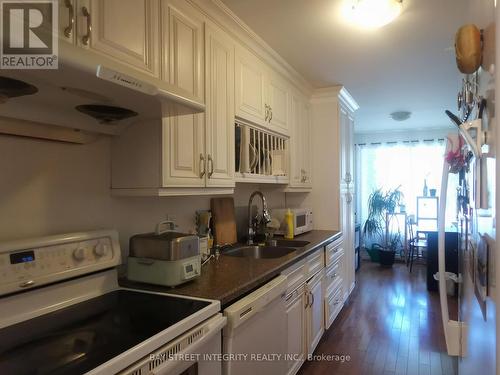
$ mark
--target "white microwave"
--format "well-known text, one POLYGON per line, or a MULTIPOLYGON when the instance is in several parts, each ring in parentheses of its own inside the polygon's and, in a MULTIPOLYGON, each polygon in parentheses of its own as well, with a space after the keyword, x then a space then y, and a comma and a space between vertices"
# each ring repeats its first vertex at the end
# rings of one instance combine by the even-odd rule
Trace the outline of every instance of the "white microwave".
MULTIPOLYGON (((313 230, 313 218, 312 209, 306 208, 292 208, 291 210, 293 217, 293 228, 294 236, 313 230)), ((286 228, 285 215, 288 209, 272 209, 271 214, 272 217, 277 219, 280 223, 280 228, 276 232, 276 234, 286 234, 286 228)))

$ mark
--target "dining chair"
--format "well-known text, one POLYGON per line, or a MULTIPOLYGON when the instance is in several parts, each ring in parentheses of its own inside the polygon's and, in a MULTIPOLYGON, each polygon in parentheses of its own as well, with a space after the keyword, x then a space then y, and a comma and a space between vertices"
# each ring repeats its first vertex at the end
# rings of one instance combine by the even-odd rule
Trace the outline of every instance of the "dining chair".
POLYGON ((413 265, 415 259, 425 261, 424 255, 427 249, 428 244, 426 239, 419 236, 416 232, 416 224, 415 219, 411 214, 408 219, 408 248, 407 267, 408 265, 411 274, 413 265))

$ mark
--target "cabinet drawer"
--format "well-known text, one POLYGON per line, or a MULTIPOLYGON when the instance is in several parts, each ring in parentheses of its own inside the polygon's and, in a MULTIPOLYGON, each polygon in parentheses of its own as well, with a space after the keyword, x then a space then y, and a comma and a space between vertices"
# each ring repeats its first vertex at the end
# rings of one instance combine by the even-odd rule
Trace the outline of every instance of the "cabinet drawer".
POLYGON ((306 257, 307 274, 307 278, 311 277, 324 268, 324 259, 323 254, 324 254, 322 250, 318 250, 307 258, 306 257))
POLYGON ((343 255, 344 251, 343 247, 343 243, 342 239, 339 239, 325 246, 325 265, 328 266, 332 264, 343 255))
POLYGON ((303 260, 293 265, 289 268, 282 272, 282 275, 287 275, 287 295, 293 291, 299 286, 304 283, 305 283, 307 275, 306 268, 306 262, 307 261, 303 260))
POLYGON ((343 306, 343 292, 342 283, 340 283, 338 287, 333 289, 330 294, 326 296, 325 301, 325 328, 328 329, 334 321, 336 317, 337 317, 343 306))
POLYGON ((325 285, 327 293, 330 289, 340 281, 344 278, 342 276, 343 270, 343 261, 345 260, 341 256, 338 260, 326 269, 325 285))

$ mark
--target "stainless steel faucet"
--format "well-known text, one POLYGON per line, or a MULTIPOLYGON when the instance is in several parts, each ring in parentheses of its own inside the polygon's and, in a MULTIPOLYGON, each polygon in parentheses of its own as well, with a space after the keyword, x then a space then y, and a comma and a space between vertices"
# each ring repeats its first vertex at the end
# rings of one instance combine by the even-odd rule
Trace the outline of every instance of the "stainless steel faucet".
POLYGON ((262 224, 265 225, 271 221, 271 217, 268 211, 267 206, 266 200, 262 192, 258 191, 254 191, 250 196, 248 206, 248 244, 250 245, 254 244, 254 238, 256 231, 254 227, 254 221, 252 217, 252 205, 253 199, 256 195, 261 196, 263 213, 262 214, 262 224))

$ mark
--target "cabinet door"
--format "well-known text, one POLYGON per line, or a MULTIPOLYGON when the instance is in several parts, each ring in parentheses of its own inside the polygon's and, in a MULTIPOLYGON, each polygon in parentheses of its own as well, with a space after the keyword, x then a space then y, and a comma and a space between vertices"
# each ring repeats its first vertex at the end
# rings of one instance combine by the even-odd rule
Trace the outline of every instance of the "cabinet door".
POLYGON ((303 174, 301 170, 302 168, 303 153, 304 149, 302 141, 302 126, 301 122, 302 114, 301 116, 302 100, 298 95, 292 94, 290 103, 290 121, 291 125, 290 146, 290 162, 291 166, 290 171, 290 186, 295 187, 301 187, 303 183, 303 174))
POLYGON ((163 187, 205 187, 205 169, 204 130, 204 114, 197 114, 177 115, 173 114, 163 119, 163 148, 162 167, 163 187))
POLYGON ((265 104, 265 72, 263 64, 257 57, 250 52, 241 48, 236 49, 235 68, 235 103, 236 115, 242 118, 261 124, 265 123, 267 119, 265 104))
POLYGON ((207 185, 216 187, 221 186, 234 186, 234 101, 234 45, 232 40, 220 29, 207 25, 206 30, 206 94, 206 123, 207 185))
POLYGON ((354 118, 352 113, 342 105, 339 105, 340 142, 340 169, 341 173, 340 178, 341 184, 353 184, 354 164, 353 158, 354 148, 353 131, 354 125, 354 118))
POLYGON ((162 0, 161 5, 161 14, 162 36, 161 40, 162 52, 162 79, 168 82, 178 88, 181 94, 193 97, 200 101, 204 102, 204 37, 203 33, 204 23, 202 16, 191 6, 185 0, 162 0))
POLYGON ((305 299, 304 288, 302 287, 290 294, 287 298, 287 308, 286 312, 287 316, 287 353, 290 356, 287 362, 287 374, 291 375, 297 372, 306 356, 305 349, 305 339, 306 335, 305 324, 305 299))
POLYGON ((325 296, 325 323, 326 329, 330 328, 330 327, 339 313, 342 309, 344 300, 343 295, 343 288, 341 284, 337 288, 333 288, 328 291, 325 296))
POLYGON ((324 330, 324 316, 323 293, 323 287, 322 283, 323 279, 323 270, 317 275, 311 281, 307 283, 307 290, 309 293, 309 306, 307 311, 308 317, 307 321, 308 335, 308 339, 307 343, 308 349, 308 355, 313 353, 323 334, 324 330))
POLYGON ((312 187, 312 179, 311 174, 312 170, 311 159, 311 142, 312 136, 311 132, 312 130, 310 116, 310 106, 308 102, 304 101, 302 102, 301 121, 302 128, 301 137, 301 149, 302 147, 301 158, 302 165, 301 169, 302 179, 302 183, 304 187, 312 187))
MULTIPOLYGON (((107 55, 131 66, 145 73, 156 76, 158 75, 158 20, 159 16, 158 7, 158 0, 90 0, 90 8, 92 30, 89 42, 90 48, 100 53, 107 55)), ((82 35, 79 35, 79 44, 86 44, 82 38, 86 33, 86 25, 79 25, 82 35)), ((87 19, 79 23, 87 23, 87 19)))
POLYGON ((352 291, 355 284, 355 261, 354 238, 355 232, 354 215, 354 211, 353 207, 354 203, 354 197, 350 189, 341 189, 340 198, 340 224, 343 235, 343 242, 345 262, 344 263, 344 292, 346 298, 352 291))
POLYGON ((349 112, 348 115, 348 130, 347 143, 348 147, 347 154, 347 174, 351 188, 353 187, 354 183, 354 176, 355 178, 354 168, 354 117, 353 113, 349 112))
POLYGON ((291 168, 291 175, 290 186, 301 188, 312 188, 311 169, 311 136, 310 107, 308 101, 303 97, 296 93, 292 93, 290 103, 290 127, 291 132, 290 136, 291 152, 290 156, 291 168))
POLYGON ((346 183, 348 178, 348 168, 349 170, 348 162, 349 134, 348 136, 349 126, 349 114, 347 109, 343 106, 339 104, 339 130, 340 132, 339 137, 340 149, 339 147, 340 155, 340 180, 341 184, 346 183))
POLYGON ((270 125, 277 128, 278 130, 287 134, 289 130, 289 88, 286 82, 277 75, 270 73, 267 88, 267 103, 269 107, 269 115, 268 120, 270 125))
POLYGON ((76 40, 76 26, 77 10, 76 0, 60 0, 58 3, 58 32, 59 40, 62 40, 74 44, 76 40))

